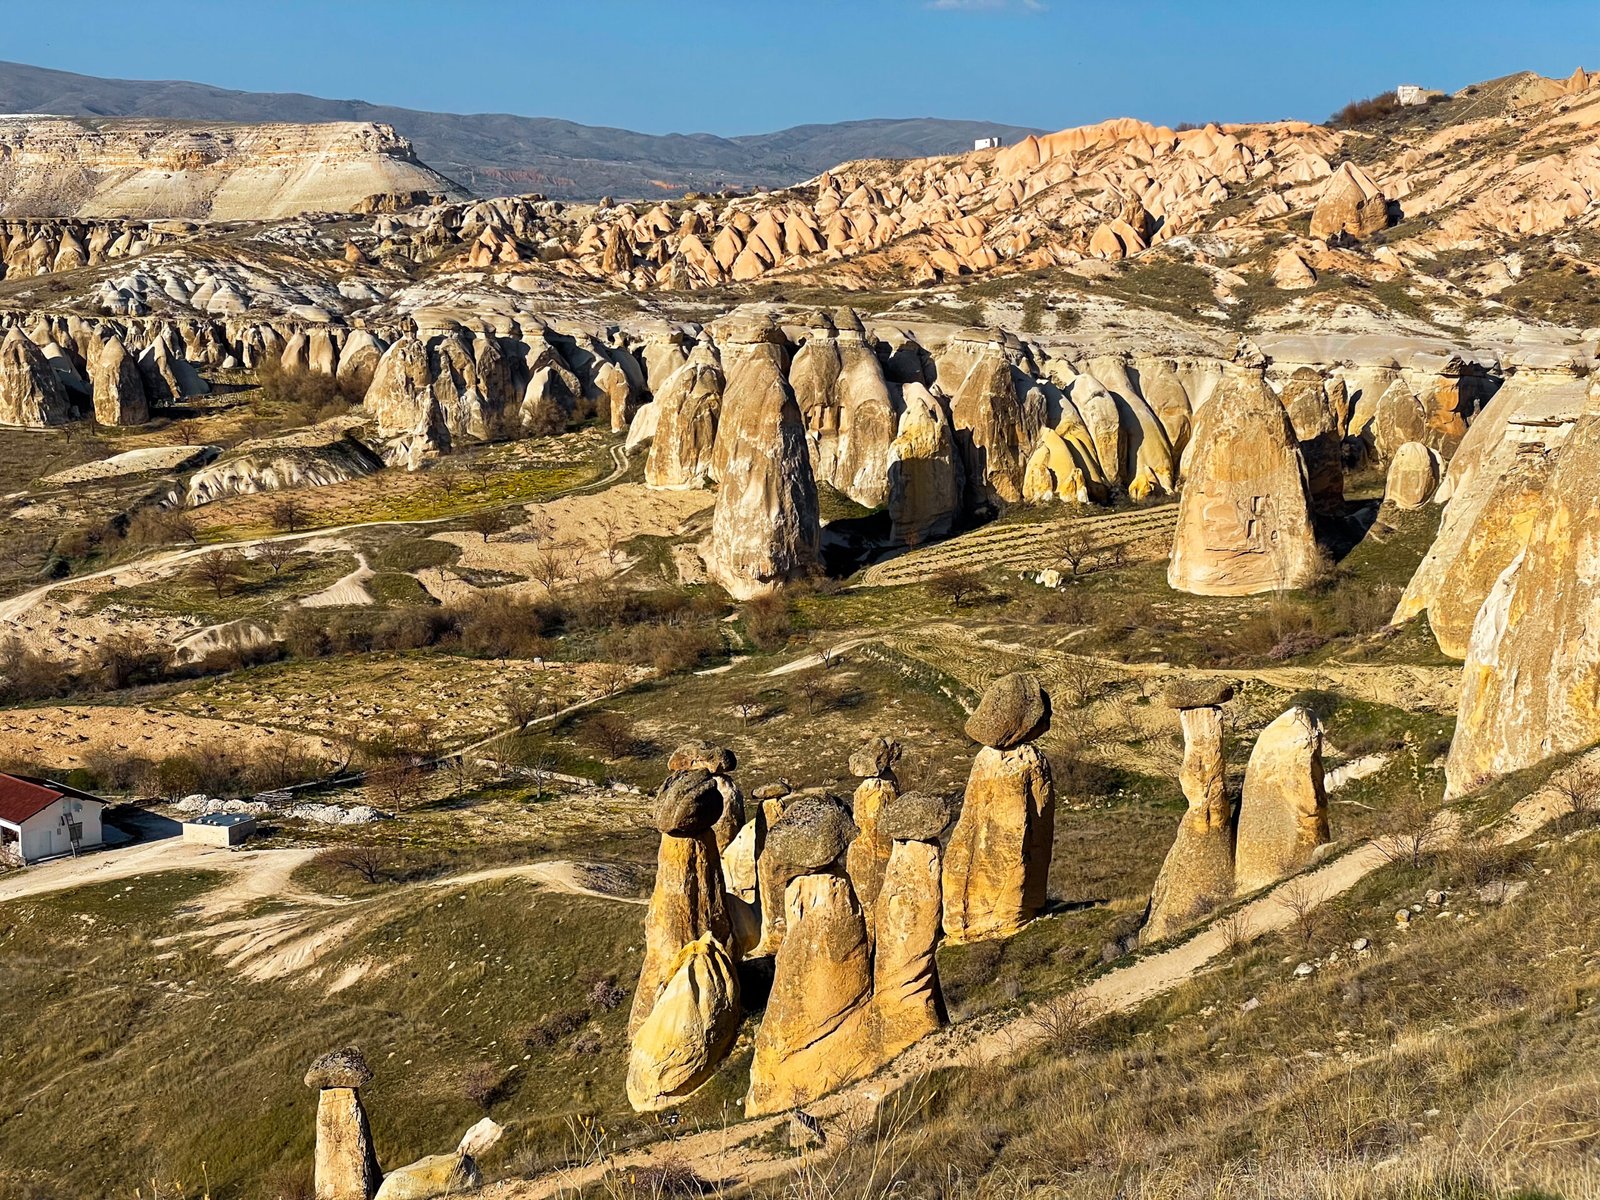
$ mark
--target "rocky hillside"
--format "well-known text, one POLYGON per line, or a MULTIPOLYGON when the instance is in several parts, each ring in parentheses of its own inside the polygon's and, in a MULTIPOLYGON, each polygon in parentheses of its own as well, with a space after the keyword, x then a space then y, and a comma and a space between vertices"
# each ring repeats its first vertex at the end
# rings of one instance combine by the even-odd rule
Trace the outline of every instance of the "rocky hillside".
POLYGON ((366 123, 245 126, 219 123, 14 117, 0 120, 0 213, 10 216, 49 216, 242 219, 273 219, 317 211, 348 211, 378 196, 409 202, 462 195, 459 186, 418 161, 410 145, 389 126, 366 123))
POLYGON ((765 134, 726 138, 708 134, 652 135, 555 119, 504 114, 459 114, 426 112, 356 100, 333 100, 299 94, 241 92, 193 82, 102 79, 14 63, 0 63, 0 111, 256 122, 379 122, 391 125, 414 144, 421 158, 481 196, 535 192, 567 200, 594 200, 606 195, 653 198, 730 187, 785 187, 842 161, 870 157, 903 158, 949 153, 968 148, 975 139, 997 135, 1011 142, 1040 131, 986 122, 929 118, 867 120, 800 126, 765 134))

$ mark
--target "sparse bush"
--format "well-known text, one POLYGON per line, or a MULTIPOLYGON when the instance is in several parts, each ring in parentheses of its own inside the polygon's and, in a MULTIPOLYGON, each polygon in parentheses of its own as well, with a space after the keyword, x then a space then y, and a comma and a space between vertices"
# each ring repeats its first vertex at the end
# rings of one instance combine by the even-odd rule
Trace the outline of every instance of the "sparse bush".
POLYGON ((764 651, 776 650, 787 642, 792 632, 792 619, 788 600, 780 595, 772 594, 751 599, 743 605, 742 612, 745 631, 757 648, 764 651))
POLYGON ((585 739, 600 750, 608 760, 614 761, 634 756, 639 752, 640 740, 630 721, 620 713, 603 711, 593 715, 582 725, 585 739))
POLYGON ((487 1112, 501 1096, 506 1078, 501 1069, 491 1062, 481 1060, 470 1064, 462 1070, 460 1081, 461 1091, 467 1100, 487 1112))
POLYGON ((591 1015, 589 1010, 579 1007, 557 1011, 536 1022, 519 1027, 513 1034, 515 1040, 530 1050, 549 1050, 561 1044, 588 1023, 591 1015))
POLYGON ((595 980, 590 989, 589 1002, 603 1011, 614 1011, 626 998, 627 994, 610 975, 595 980))
POLYGON ((1372 123, 1392 115, 1401 109, 1395 90, 1391 90, 1363 99, 1353 100, 1331 116, 1328 123, 1336 128, 1348 128, 1372 123))
POLYGON ((929 590, 935 596, 958 608, 974 603, 988 593, 983 580, 976 571, 958 567, 951 567, 940 572, 928 581, 929 590))
POLYGON ((282 414, 286 426, 311 424, 341 415, 362 397, 353 391, 345 392, 334 376, 312 371, 285 370, 277 358, 269 357, 258 370, 258 408, 274 408, 282 414))

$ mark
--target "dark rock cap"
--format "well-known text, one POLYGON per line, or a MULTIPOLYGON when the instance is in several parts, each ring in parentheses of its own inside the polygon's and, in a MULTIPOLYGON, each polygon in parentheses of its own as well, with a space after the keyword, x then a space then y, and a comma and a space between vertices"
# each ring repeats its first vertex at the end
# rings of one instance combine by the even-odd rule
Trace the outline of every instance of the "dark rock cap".
POLYGON ((737 767, 737 758, 731 750, 702 740, 694 740, 681 744, 671 755, 667 764, 670 771, 704 770, 713 774, 727 774, 737 767))
POLYGON ((359 1088, 370 1082, 373 1074, 360 1050, 352 1046, 322 1054, 311 1064, 304 1077, 305 1085, 313 1089, 342 1088, 359 1088))
POLYGON ((1232 681, 1213 677, 1174 678, 1163 690, 1163 702, 1170 708, 1181 710, 1222 706, 1234 697, 1234 686, 1232 681))
POLYGON ((654 812, 657 829, 665 835, 687 837, 703 834, 712 828, 723 810, 724 799, 714 777, 703 768, 684 771, 673 771, 663 782, 656 795, 654 812))
POLYGON ((901 748, 898 742, 880 737, 872 737, 852 754, 849 760, 849 769, 853 775, 865 779, 882 777, 891 772, 901 757, 901 748))
POLYGON ((879 816, 878 829, 893 840, 930 842, 937 840, 948 826, 954 813, 955 805, 949 797, 917 792, 909 792, 894 797, 887 801, 879 816))
POLYGON ((783 880, 829 867, 840 857, 859 832, 843 803, 837 796, 804 796, 789 805, 768 831, 764 854, 771 854, 783 880))
POLYGON ((985 745, 999 749, 1008 749, 1036 739, 1049 729, 1051 716, 1051 702, 1038 677, 1029 672, 1018 672, 998 678, 990 686, 965 726, 968 736, 985 745))

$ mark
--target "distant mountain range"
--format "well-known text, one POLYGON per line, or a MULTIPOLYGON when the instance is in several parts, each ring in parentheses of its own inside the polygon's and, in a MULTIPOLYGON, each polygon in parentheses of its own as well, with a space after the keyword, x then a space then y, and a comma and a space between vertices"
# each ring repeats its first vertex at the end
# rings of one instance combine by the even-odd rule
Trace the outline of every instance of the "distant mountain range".
POLYGON ((765 134, 726 138, 708 134, 651 135, 554 119, 498 114, 448 114, 297 94, 236 91, 193 82, 107 79, 0 61, 0 112, 99 117, 123 116, 240 122, 384 122, 411 141, 420 159, 480 196, 535 191, 561 199, 663 197, 730 186, 778 187, 798 182, 844 161, 861 158, 904 158, 968 151, 976 138, 998 136, 1008 143, 1040 130, 975 121, 926 118, 869 120, 801 126, 765 134))

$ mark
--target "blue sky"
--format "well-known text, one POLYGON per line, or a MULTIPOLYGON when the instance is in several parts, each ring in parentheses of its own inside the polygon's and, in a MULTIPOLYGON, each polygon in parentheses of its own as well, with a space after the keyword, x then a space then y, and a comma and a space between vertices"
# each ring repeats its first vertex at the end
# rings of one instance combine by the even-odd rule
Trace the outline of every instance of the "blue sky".
POLYGON ((50 0, 7 0, 2 58, 96 75, 199 81, 246 90, 291 91, 455 112, 502 111, 658 132, 754 133, 796 124, 884 116, 966 117, 1055 129, 1125 114, 1161 122, 1324 117, 1347 100, 1409 81, 1449 89, 1523 68, 1566 76, 1576 65, 1600 66, 1600 0, 1335 1, 1086 3, 1081 0, 295 0, 50 0))

